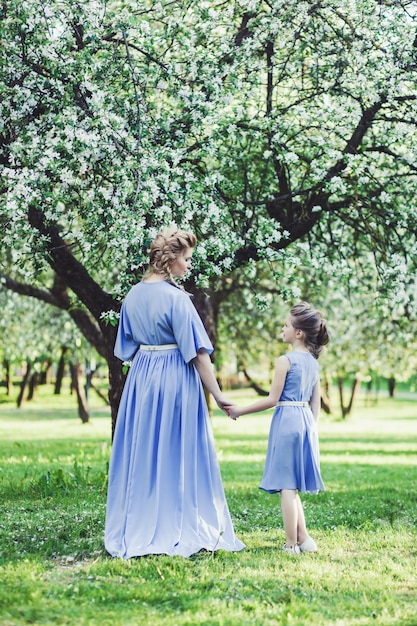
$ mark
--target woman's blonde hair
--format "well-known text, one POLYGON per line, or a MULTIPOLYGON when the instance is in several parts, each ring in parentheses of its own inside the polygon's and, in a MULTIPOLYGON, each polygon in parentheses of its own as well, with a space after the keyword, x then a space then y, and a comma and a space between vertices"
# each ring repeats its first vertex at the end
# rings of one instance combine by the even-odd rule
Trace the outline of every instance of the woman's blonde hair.
POLYGON ((329 338, 326 323, 321 312, 314 309, 308 302, 302 302, 293 306, 290 311, 293 327, 303 332, 306 347, 317 360, 324 346, 329 342, 329 338))
POLYGON ((197 240, 195 235, 191 232, 184 231, 174 227, 166 227, 155 238, 151 244, 149 258, 149 266, 146 275, 153 273, 159 274, 172 283, 176 284, 171 272, 172 267, 175 262, 183 253, 188 248, 195 248, 197 240))

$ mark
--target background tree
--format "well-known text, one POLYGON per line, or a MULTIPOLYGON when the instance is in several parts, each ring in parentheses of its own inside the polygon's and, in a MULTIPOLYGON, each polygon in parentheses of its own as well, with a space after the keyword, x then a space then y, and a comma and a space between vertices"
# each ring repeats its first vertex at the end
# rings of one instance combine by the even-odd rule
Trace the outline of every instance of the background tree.
POLYGON ((353 411, 356 395, 362 384, 367 383, 367 398, 376 401, 379 389, 388 385, 391 394, 396 383, 409 381, 417 372, 417 316, 404 308, 401 303, 405 300, 412 301, 415 297, 416 284, 410 281, 408 294, 399 293, 388 301, 378 293, 378 275, 371 256, 361 258, 359 263, 353 258, 345 269, 351 277, 348 285, 340 280, 340 273, 334 275, 329 266, 320 264, 312 258, 308 247, 302 243, 295 243, 292 247, 293 258, 279 263, 259 263, 249 265, 220 280, 215 294, 223 294, 219 314, 219 340, 217 364, 226 381, 230 362, 242 371, 249 372, 253 388, 268 389, 277 357, 288 349, 282 342, 281 329, 289 308, 295 301, 306 300, 323 311, 329 324, 331 340, 320 360, 322 379, 322 401, 324 410, 336 412, 338 404, 341 416, 346 417, 353 411), (333 382, 337 384, 337 397, 329 393, 333 382))
MULTIPOLYGON (((279 258, 297 239, 306 238, 316 259, 323 259, 343 275, 343 262, 372 250, 379 273, 378 289, 390 287, 387 277, 393 266, 402 270, 396 280, 404 282, 415 255, 416 212, 413 207, 416 189, 415 144, 412 134, 416 124, 414 3, 362 0, 343 6, 291 0, 284 4, 259 1, 197 3, 140 1, 111 4, 104 1, 48 2, 5 0, 1 6, 1 78, 0 181, 1 258, 5 286, 65 309, 109 365, 110 397, 114 422, 123 379, 118 361, 112 355, 116 327, 105 320, 116 321, 121 297, 140 273, 149 241, 161 225, 172 221, 195 230, 200 240, 197 257, 198 285, 208 292, 218 276, 254 260, 279 258)), ((196 302, 210 330, 215 331, 210 303, 196 291, 196 302)))
MULTIPOLYGON (((98 355, 82 335, 76 325, 60 310, 37 300, 24 298, 0 287, 0 305, 2 312, 0 323, 0 352, 4 373, 4 382, 7 386, 8 396, 12 394, 13 382, 20 384, 17 402, 18 408, 26 401, 34 398, 38 385, 52 382, 52 373, 55 378, 55 393, 60 393, 65 372, 72 374, 72 388, 77 401, 79 417, 84 421, 89 420, 89 409, 85 390, 86 383, 85 374, 86 367, 98 362, 98 355)), ((101 391, 94 386, 98 393, 101 391)))

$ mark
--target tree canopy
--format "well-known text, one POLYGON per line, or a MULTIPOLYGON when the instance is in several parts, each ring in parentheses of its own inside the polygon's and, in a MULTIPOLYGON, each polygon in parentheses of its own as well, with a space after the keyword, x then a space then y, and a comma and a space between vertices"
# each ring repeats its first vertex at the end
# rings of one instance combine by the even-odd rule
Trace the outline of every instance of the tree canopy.
POLYGON ((0 235, 3 284, 10 289, 39 298, 67 310, 97 350, 109 360, 114 334, 105 323, 106 312, 119 310, 119 299, 142 270, 149 241, 163 224, 174 222, 198 233, 197 283, 207 290, 218 277, 253 260, 273 260, 290 254, 294 241, 307 241, 314 263, 328 263, 339 276, 351 275, 351 260, 373 255, 380 279, 378 289, 391 289, 406 308, 414 305, 408 283, 416 265, 416 151, 417 97, 415 91, 417 53, 415 16, 417 3, 404 0, 340 0, 332 2, 294 1, 275 3, 259 0, 183 2, 129 1, 119 2, 4 0, 1 5, 0 110, 0 235))

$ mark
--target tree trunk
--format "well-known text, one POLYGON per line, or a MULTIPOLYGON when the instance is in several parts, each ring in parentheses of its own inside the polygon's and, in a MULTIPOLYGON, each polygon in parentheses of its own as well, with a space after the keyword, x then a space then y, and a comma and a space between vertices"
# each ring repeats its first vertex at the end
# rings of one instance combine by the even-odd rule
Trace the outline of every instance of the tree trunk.
POLYGON ((186 289, 192 293, 192 300, 205 328, 214 347, 216 343, 216 327, 213 308, 210 296, 204 291, 192 285, 186 285, 186 289))
POLYGON ((78 413, 80 418, 83 423, 87 423, 89 420, 89 410, 85 395, 84 388, 81 379, 81 368, 79 363, 70 363, 71 379, 72 383, 72 387, 76 393, 78 406, 78 413))
POLYGON ((359 388, 360 381, 360 377, 355 377, 352 384, 351 392, 349 402, 347 406, 344 405, 343 392, 343 377, 338 377, 337 379, 342 417, 344 419, 350 414, 353 406, 353 402, 357 392, 359 388))
POLYGON ((117 330, 114 326, 106 328, 107 334, 105 343, 107 350, 106 358, 108 366, 109 386, 108 396, 111 409, 111 437, 113 440, 114 431, 116 423, 118 410, 126 376, 123 374, 122 367, 122 363, 119 359, 115 357, 113 352, 117 330))
MULTIPOLYGON (((214 347, 214 351, 211 356, 212 363, 215 359, 216 339, 216 327, 212 305, 209 296, 203 291, 192 285, 185 288, 193 294, 193 303, 202 321, 206 331, 214 347)), ((205 397, 210 415, 212 412, 212 400, 210 395, 204 387, 205 397)))
POLYGON ((38 387, 39 379, 39 374, 35 371, 30 378, 29 383, 29 389, 27 399, 29 401, 33 400, 36 388, 38 387))
POLYGON ((358 376, 353 380, 352 385, 351 394, 349 403, 347 408, 348 410, 347 415, 349 415, 350 414, 353 407, 354 400, 360 387, 360 377, 358 376))
POLYGON ((65 356, 68 350, 67 346, 61 346, 61 355, 59 360, 56 378, 55 384, 54 395, 60 395, 62 386, 63 379, 65 371, 65 356))
POLYGON ((90 380, 90 388, 93 389, 100 399, 102 399, 104 403, 108 406, 110 404, 107 396, 104 395, 98 387, 96 387, 94 383, 90 380))
POLYGON ((248 382, 250 387, 254 389, 258 395, 263 396, 268 396, 269 392, 261 387, 251 378, 246 369, 243 365, 241 369, 248 382))
POLYGON ((394 398, 396 389, 396 380, 394 376, 393 376, 388 379, 388 386, 389 396, 390 398, 394 398))
POLYGON ((46 361, 44 367, 40 373, 39 382, 40 385, 44 385, 49 383, 51 378, 51 372, 52 364, 50 361, 46 361))
POLYGON ((20 387, 20 391, 17 400, 17 407, 19 408, 22 406, 26 389, 30 375, 31 371, 31 364, 29 360, 26 364, 26 370, 23 376, 22 381, 20 387))
POLYGON ((323 375, 323 379, 321 385, 321 409, 327 414, 332 414, 331 397, 330 399, 331 381, 328 375, 323 375))
POLYGON ((10 372, 10 362, 7 358, 3 361, 3 365, 5 370, 5 381, 6 385, 7 395, 9 397, 11 396, 13 391, 13 387, 12 378, 10 372))

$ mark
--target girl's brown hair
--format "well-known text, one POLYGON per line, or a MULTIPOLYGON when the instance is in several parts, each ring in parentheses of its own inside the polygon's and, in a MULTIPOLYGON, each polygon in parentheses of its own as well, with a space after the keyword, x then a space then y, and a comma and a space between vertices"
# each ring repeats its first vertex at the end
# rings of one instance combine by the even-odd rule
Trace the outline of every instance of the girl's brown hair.
POLYGON ((293 325, 295 329, 301 330, 304 334, 305 343, 307 348, 317 360, 324 346, 329 342, 329 338, 326 323, 321 312, 314 309, 308 302, 302 302, 293 306, 290 311, 293 325))
POLYGON ((180 257, 187 248, 195 248, 197 242, 195 235, 191 232, 180 230, 174 227, 167 227, 160 232, 151 244, 149 258, 149 266, 147 272, 148 275, 154 272, 161 275, 167 280, 176 285, 175 281, 171 273, 171 269, 176 260, 180 257))

